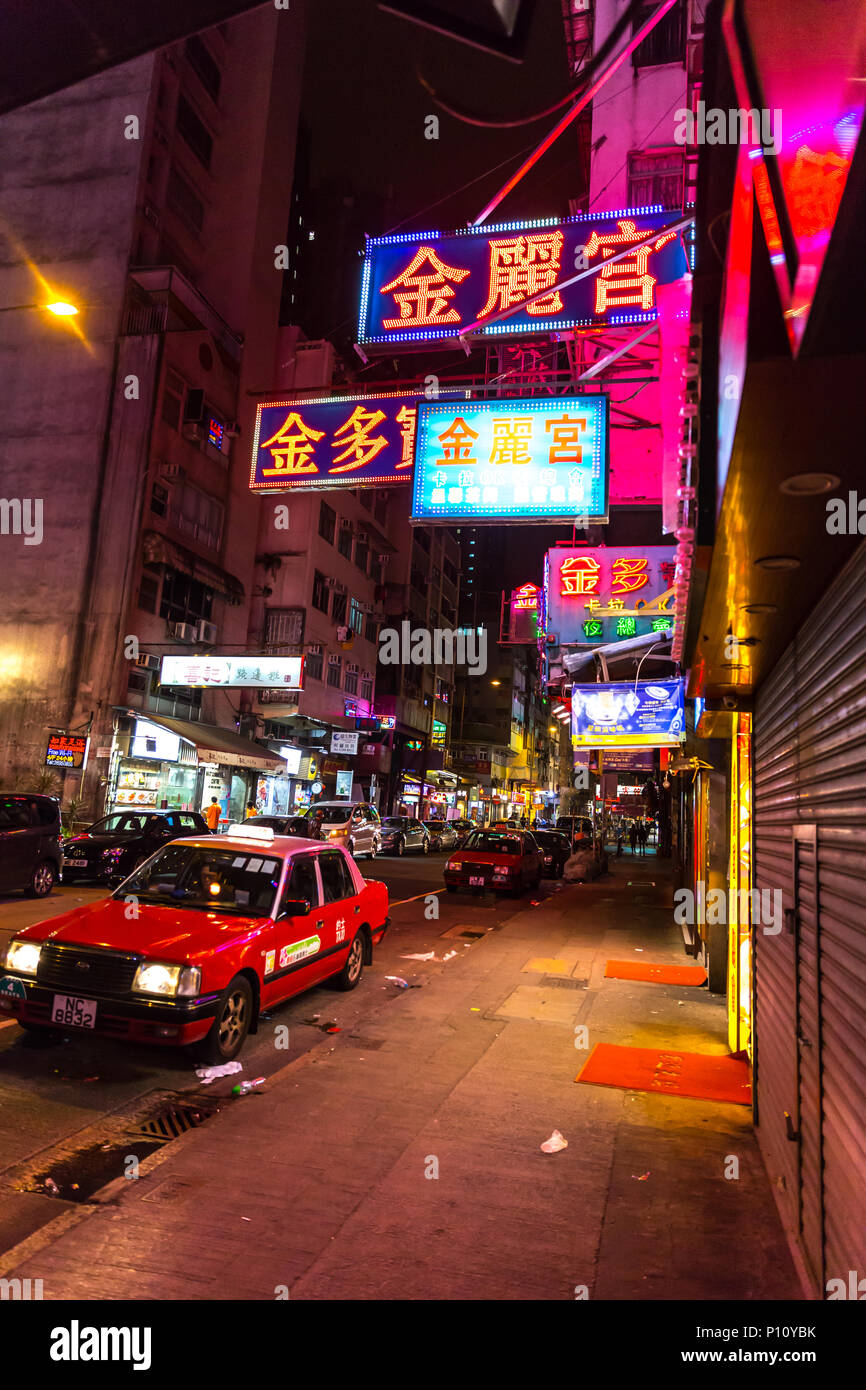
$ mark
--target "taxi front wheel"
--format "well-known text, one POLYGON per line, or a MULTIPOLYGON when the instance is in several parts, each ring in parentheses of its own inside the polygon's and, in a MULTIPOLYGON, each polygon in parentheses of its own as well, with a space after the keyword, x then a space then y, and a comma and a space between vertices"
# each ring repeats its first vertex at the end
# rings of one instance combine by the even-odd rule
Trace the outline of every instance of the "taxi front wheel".
POLYGON ((244 976, 235 976, 221 998, 210 1030, 203 1041, 196 1046, 195 1051, 202 1060, 211 1064, 219 1064, 233 1060, 240 1051, 248 1033, 252 1017, 253 997, 249 981, 244 976))

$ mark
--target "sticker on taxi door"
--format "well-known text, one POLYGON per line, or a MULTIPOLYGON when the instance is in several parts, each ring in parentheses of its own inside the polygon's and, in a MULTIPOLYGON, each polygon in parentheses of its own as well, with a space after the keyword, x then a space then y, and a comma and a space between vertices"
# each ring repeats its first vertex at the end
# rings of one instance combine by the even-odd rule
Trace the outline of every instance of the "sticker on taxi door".
POLYGON ((312 936, 302 941, 285 946, 280 949, 279 962, 280 969, 284 969, 289 965, 318 953, 321 947, 321 942, 319 936, 312 936))

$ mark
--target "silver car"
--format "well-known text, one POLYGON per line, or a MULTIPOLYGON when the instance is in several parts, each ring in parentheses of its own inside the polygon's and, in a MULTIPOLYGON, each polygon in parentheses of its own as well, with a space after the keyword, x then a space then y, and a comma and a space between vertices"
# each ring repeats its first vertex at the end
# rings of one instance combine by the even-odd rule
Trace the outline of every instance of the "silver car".
POLYGON ((424 823, 416 818, 407 816, 393 816, 382 819, 381 840, 382 851, 401 855, 410 850, 417 850, 426 855, 430 850, 430 838, 424 823))
POLYGON ((429 820, 425 824, 431 840, 431 849, 438 851, 443 850, 447 851, 457 847, 460 842, 460 836, 450 823, 442 820, 429 820))
POLYGON ((381 823, 378 812, 372 804, 359 801, 334 801, 319 801, 308 808, 305 815, 310 837, 343 845, 356 858, 366 854, 373 859, 381 847, 381 823))

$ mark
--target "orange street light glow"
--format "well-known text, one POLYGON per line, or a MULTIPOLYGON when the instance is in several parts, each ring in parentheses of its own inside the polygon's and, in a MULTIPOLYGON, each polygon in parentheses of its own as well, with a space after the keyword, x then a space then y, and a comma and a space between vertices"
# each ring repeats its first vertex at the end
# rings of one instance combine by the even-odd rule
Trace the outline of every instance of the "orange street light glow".
POLYGON ((69 302, 61 301, 56 301, 45 305, 46 309, 57 316, 70 316, 77 315, 79 311, 77 307, 69 302))

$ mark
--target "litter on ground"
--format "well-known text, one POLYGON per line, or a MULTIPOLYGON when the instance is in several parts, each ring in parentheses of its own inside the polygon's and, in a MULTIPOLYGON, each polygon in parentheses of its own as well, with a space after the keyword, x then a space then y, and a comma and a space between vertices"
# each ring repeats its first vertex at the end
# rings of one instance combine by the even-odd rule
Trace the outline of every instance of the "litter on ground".
POLYGON ((217 1066, 196 1068, 196 1074, 203 1084, 207 1084, 220 1077, 236 1073, 243 1070, 242 1064, 236 1060, 217 1066))
POLYGON ((549 1139, 545 1141, 540 1145, 541 1151, 548 1153, 554 1153, 568 1147, 568 1142, 564 1137, 561 1132, 555 1129, 549 1139))

